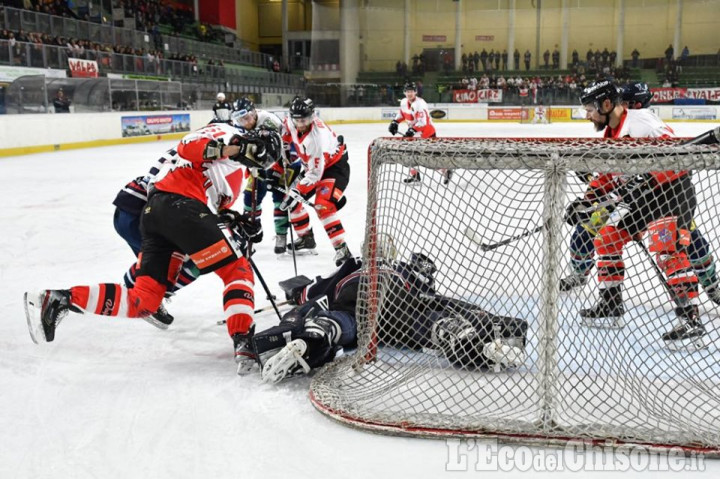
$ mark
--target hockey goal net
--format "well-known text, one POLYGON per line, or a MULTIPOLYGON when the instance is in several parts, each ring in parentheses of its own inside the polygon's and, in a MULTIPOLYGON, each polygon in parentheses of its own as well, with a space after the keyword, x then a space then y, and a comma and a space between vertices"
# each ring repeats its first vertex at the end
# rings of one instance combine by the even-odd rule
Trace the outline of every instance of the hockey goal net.
POLYGON ((521 123, 526 124, 544 124, 551 123, 552 115, 552 108, 548 106, 537 105, 521 106, 521 123))
MULTIPOLYGON (((720 356, 715 305, 702 292, 699 299, 708 347, 694 352, 670 350, 660 337, 677 322, 673 305, 646 253, 635 241, 625 245, 624 327, 605 329, 589 327, 580 322, 579 310, 593 305, 599 296, 595 268, 587 284, 566 295, 559 292, 559 280, 571 270, 569 244, 573 229, 562 221, 566 205, 586 191, 575 171, 618 172, 631 176, 653 170, 690 170, 697 197, 694 222, 707 239, 710 249, 691 259, 697 271, 708 269, 711 251, 720 251, 720 174, 720 153, 717 147, 680 147, 677 142, 632 141, 609 143, 587 139, 439 139, 431 142, 377 139, 369 150, 369 185, 362 285, 357 306, 358 350, 330 364, 313 378, 310 394, 312 403, 323 413, 346 424, 392 434, 435 436, 493 436, 515 441, 555 444, 575 440, 615 444, 640 444, 661 449, 672 446, 709 453, 720 452, 720 356), (409 316, 423 316, 418 300, 398 305, 384 270, 420 251, 435 263, 434 287, 436 294, 474 304, 493 314, 526 320, 525 358, 512 367, 460 365, 433 346, 433 341, 410 341, 407 328, 383 317, 393 308, 403 308, 409 316), (421 169, 424 182, 412 186, 402 183, 410 166, 421 169), (442 168, 454 171, 450 185, 443 186, 442 168), (486 246, 514 237, 521 237, 503 246, 484 250, 486 246)), ((411 334, 429 336, 419 325, 411 334)))

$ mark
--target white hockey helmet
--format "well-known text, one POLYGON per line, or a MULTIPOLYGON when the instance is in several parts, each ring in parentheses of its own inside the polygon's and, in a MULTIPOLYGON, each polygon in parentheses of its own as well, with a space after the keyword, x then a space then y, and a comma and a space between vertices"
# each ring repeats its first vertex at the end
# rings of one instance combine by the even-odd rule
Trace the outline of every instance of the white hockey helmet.
POLYGON ((217 101, 224 102, 226 98, 224 93, 223 92, 219 92, 216 97, 217 101))

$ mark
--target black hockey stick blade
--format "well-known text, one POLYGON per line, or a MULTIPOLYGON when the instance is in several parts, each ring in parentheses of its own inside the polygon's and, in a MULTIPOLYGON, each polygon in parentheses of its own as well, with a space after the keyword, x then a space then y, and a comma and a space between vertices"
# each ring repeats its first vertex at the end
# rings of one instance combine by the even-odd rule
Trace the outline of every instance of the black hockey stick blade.
POLYGON ((720 143, 720 126, 713 129, 709 130, 694 138, 682 143, 682 145, 707 145, 716 144, 720 143))
POLYGON ((482 251, 491 251, 538 232, 544 229, 545 225, 543 224, 519 234, 508 238, 499 242, 493 243, 483 243, 481 235, 477 232, 468 227, 465 229, 464 234, 470 241, 479 246, 482 251))

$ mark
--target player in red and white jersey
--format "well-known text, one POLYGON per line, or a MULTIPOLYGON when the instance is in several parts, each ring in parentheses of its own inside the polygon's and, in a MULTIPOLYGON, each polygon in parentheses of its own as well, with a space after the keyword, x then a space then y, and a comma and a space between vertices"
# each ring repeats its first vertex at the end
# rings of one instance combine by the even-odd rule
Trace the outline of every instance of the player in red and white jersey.
MULTIPOLYGON (((399 125, 402 121, 407 121, 407 129, 403 137, 409 138, 414 137, 418 134, 424 139, 436 137, 436 131, 430 115, 428 105, 421 97, 417 96, 417 88, 415 82, 409 82, 404 85, 404 90, 405 98, 401 100, 400 109, 395 118, 389 125, 388 130, 392 135, 397 134, 399 125)), ((415 183, 421 181, 421 174, 413 167, 410 171, 410 176, 403 181, 406 183, 415 183)), ((451 176, 451 170, 444 169, 443 172, 445 178, 444 183, 447 184, 451 176)))
MULTIPOLYGON (((705 330, 700 320, 697 303, 698 281, 686 253, 696 202, 694 188, 688 171, 656 171, 630 177, 614 174, 598 174, 591 180, 585 198, 577 200, 568 209, 567 217, 576 217, 573 222, 577 224, 584 222, 580 210, 588 205, 617 198, 607 222, 598 231, 593 243, 598 256, 598 278, 600 290, 600 300, 595 306, 580 311, 581 316, 591 322, 608 318, 620 318, 624 313, 622 288, 625 271, 623 257, 623 246, 648 230, 651 243, 650 249, 656 252, 658 265, 664 270, 668 283, 674 292, 675 311, 680 321, 676 327, 661 336, 670 349, 695 349, 705 347, 703 340, 705 330)), ((587 117, 599 131, 604 130, 604 138, 668 138, 674 136, 673 130, 648 110, 628 110, 622 105, 620 92, 612 82, 606 80, 591 85, 584 90, 581 99, 587 117)))
POLYGON ((336 252, 335 261, 337 265, 352 256, 345 241, 345 231, 337 213, 346 203, 344 192, 349 182, 350 171, 347 150, 342 137, 338 137, 314 112, 314 104, 311 99, 296 97, 291 104, 289 113, 283 121, 282 138, 284 143, 294 148, 296 154, 301 163, 301 171, 279 208, 290 211, 290 221, 299 237, 294 244, 289 246, 295 250, 314 250, 316 245, 307 212, 299 198, 308 200, 314 196, 315 210, 336 252))
MULTIPOLYGON (((56 327, 67 311, 92 313, 105 316, 146 317, 157 310, 168 288, 174 284, 185 255, 190 257, 202 274, 214 272, 224 281, 223 302, 228 330, 234 344, 239 373, 244 373, 249 365, 255 362, 251 339, 253 331, 253 273, 247 257, 243 256, 226 223, 235 228, 252 228, 253 222, 228 209, 239 195, 245 165, 264 167, 281 149, 279 135, 274 145, 239 136, 239 130, 225 124, 213 124, 185 136, 176 148, 178 157, 174 164, 163 172, 149 192, 148 200, 141 217, 142 247, 138 258, 139 270, 134 286, 130 288, 117 284, 108 283, 91 286, 76 286, 66 290, 45 290, 35 294, 25 293, 26 316, 33 341, 51 342, 54 338, 56 327)), ((242 235, 250 241, 254 235, 253 230, 245 230, 242 235)))

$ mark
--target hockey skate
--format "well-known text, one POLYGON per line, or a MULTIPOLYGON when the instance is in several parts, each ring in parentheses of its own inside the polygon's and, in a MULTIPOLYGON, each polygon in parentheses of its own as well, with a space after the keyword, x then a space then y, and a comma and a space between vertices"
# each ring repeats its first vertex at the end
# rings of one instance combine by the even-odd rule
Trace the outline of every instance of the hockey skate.
POLYGON ((586 285, 588 281, 588 275, 573 273, 568 276, 560 280, 559 285, 559 292, 568 292, 576 288, 581 287, 586 285))
POLYGON ((420 184, 422 180, 421 181, 421 176, 419 172, 415 172, 417 173, 412 174, 403 180, 403 183, 412 185, 413 184, 420 184))
POLYGON ((340 247, 336 249, 336 253, 334 257, 334 261, 336 266, 340 266, 348 259, 352 258, 352 255, 346 243, 343 243, 340 247))
POLYGON ((166 330, 169 326, 174 321, 174 317, 168 312, 163 303, 161 303, 156 312, 150 315, 142 318, 147 322, 160 329, 166 330))
POLYGON ((232 336, 235 352, 235 361, 237 365, 237 375, 245 375, 251 372, 257 363, 257 357, 252 342, 253 335, 254 335, 255 326, 254 323, 246 334, 237 333, 232 336))
POLYGON ((37 293, 25 293, 24 299, 26 318, 30 335, 33 342, 37 344, 41 342, 53 342, 56 328, 70 310, 78 312, 77 308, 71 307, 71 295, 69 290, 44 290, 37 293))
POLYGON ((288 251, 292 255, 293 247, 296 255, 317 255, 316 244, 312 230, 311 230, 306 234, 297 238, 293 244, 288 244, 286 247, 288 251))
POLYGON ((287 250, 287 234, 278 234, 275 239, 275 243, 274 252, 277 255, 284 255, 287 250))
POLYGON ((705 287, 704 290, 709 299, 714 303, 720 307, 720 287, 717 282, 713 284, 705 287))
POLYGON ((600 299, 596 305, 587 309, 580 310, 580 315, 582 318, 582 324, 588 327, 607 329, 619 329, 626 326, 622 317, 624 314, 624 306, 622 302, 622 296, 619 287, 613 287, 600 290, 600 299))
POLYGON ((662 338, 668 348, 673 351, 686 351, 691 352, 704 349, 708 346, 704 339, 706 331, 700 319, 698 305, 689 305, 681 307, 677 307, 675 311, 680 322, 671 330, 663 334, 662 338))

